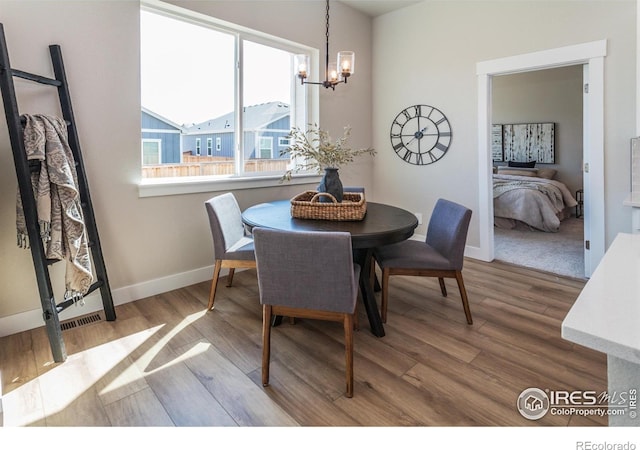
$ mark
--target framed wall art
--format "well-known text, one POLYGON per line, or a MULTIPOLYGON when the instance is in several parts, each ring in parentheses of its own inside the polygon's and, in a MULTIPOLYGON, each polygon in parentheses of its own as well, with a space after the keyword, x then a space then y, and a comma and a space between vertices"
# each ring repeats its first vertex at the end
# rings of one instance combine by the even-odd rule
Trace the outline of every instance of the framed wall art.
POLYGON ((555 163, 555 123, 529 123, 527 124, 506 124, 502 125, 503 133, 503 155, 504 161, 512 161, 523 162, 536 161, 539 163, 555 163))
POLYGON ((504 161, 503 144, 503 126, 500 124, 493 124, 491 132, 491 140, 492 158, 494 162, 500 162, 504 161))

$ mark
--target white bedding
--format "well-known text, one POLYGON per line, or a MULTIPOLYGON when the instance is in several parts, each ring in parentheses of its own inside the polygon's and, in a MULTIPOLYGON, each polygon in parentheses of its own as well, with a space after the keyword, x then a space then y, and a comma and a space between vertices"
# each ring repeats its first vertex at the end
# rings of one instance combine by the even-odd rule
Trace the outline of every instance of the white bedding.
POLYGON ((496 226, 505 227, 514 227, 516 220, 523 222, 536 229, 547 232, 555 232, 559 230, 561 220, 568 217, 567 209, 575 207, 577 202, 565 184, 559 181, 535 177, 494 174, 493 179, 494 215, 496 226))

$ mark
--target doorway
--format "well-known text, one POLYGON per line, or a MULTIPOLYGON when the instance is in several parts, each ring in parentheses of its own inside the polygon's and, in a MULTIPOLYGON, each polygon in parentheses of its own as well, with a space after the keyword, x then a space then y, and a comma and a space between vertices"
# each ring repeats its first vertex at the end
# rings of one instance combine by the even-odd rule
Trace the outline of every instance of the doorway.
POLYGON ((492 77, 494 76, 580 64, 584 66, 585 82, 583 157, 585 274, 588 278, 604 254, 604 58, 606 54, 606 40, 592 42, 477 63, 478 94, 479 208, 478 212, 480 239, 479 258, 486 261, 492 261, 494 257, 492 162, 490 147, 490 133, 492 121, 491 102, 492 77))
MULTIPOLYGON (((543 178, 554 180, 541 186, 541 193, 553 187, 562 188, 562 193, 577 198, 583 187, 582 159, 583 155, 583 91, 584 77, 582 64, 563 67, 492 76, 492 124, 545 124, 548 129, 551 123, 554 134, 552 151, 545 155, 534 152, 526 161, 535 160, 533 171, 543 178)), ((531 208, 537 205, 529 191, 525 197, 515 194, 521 191, 507 193, 502 199, 494 199, 494 214, 512 207, 517 208, 512 213, 522 218, 524 222, 497 218, 494 229, 494 256, 496 260, 535 269, 570 278, 584 279, 584 220, 579 207, 569 204, 560 217, 559 229, 554 229, 552 216, 548 210, 531 216, 525 215, 525 205, 531 208), (542 221, 543 228, 537 228, 537 221, 542 221)), ((492 150, 494 167, 509 165, 505 160, 512 157, 492 150)))

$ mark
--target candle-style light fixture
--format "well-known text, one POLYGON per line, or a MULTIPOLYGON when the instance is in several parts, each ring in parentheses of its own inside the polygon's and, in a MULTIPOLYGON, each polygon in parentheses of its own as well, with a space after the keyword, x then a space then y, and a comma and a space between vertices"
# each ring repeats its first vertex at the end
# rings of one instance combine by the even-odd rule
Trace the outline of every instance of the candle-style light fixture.
POLYGON ((297 72, 302 84, 311 84, 322 85, 326 88, 331 88, 335 91, 335 86, 340 83, 347 83, 348 78, 354 73, 355 52, 351 51, 341 51, 337 53, 337 63, 329 63, 329 0, 326 0, 326 44, 325 67, 325 80, 317 82, 306 81, 308 75, 309 61, 308 55, 296 55, 296 62, 297 72))

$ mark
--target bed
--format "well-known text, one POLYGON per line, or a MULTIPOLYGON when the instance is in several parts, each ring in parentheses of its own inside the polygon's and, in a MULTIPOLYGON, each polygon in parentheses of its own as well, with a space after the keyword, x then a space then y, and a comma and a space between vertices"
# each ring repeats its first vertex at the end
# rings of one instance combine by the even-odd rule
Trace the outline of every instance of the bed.
POLYGON ((497 173, 493 174, 493 188, 494 222, 495 226, 501 228, 515 228, 519 221, 535 229, 546 232, 555 232, 559 231, 561 221, 569 217, 577 202, 566 185, 560 181, 552 179, 556 170, 546 173, 541 170, 523 169, 517 170, 510 168, 504 171, 499 168, 497 173))

